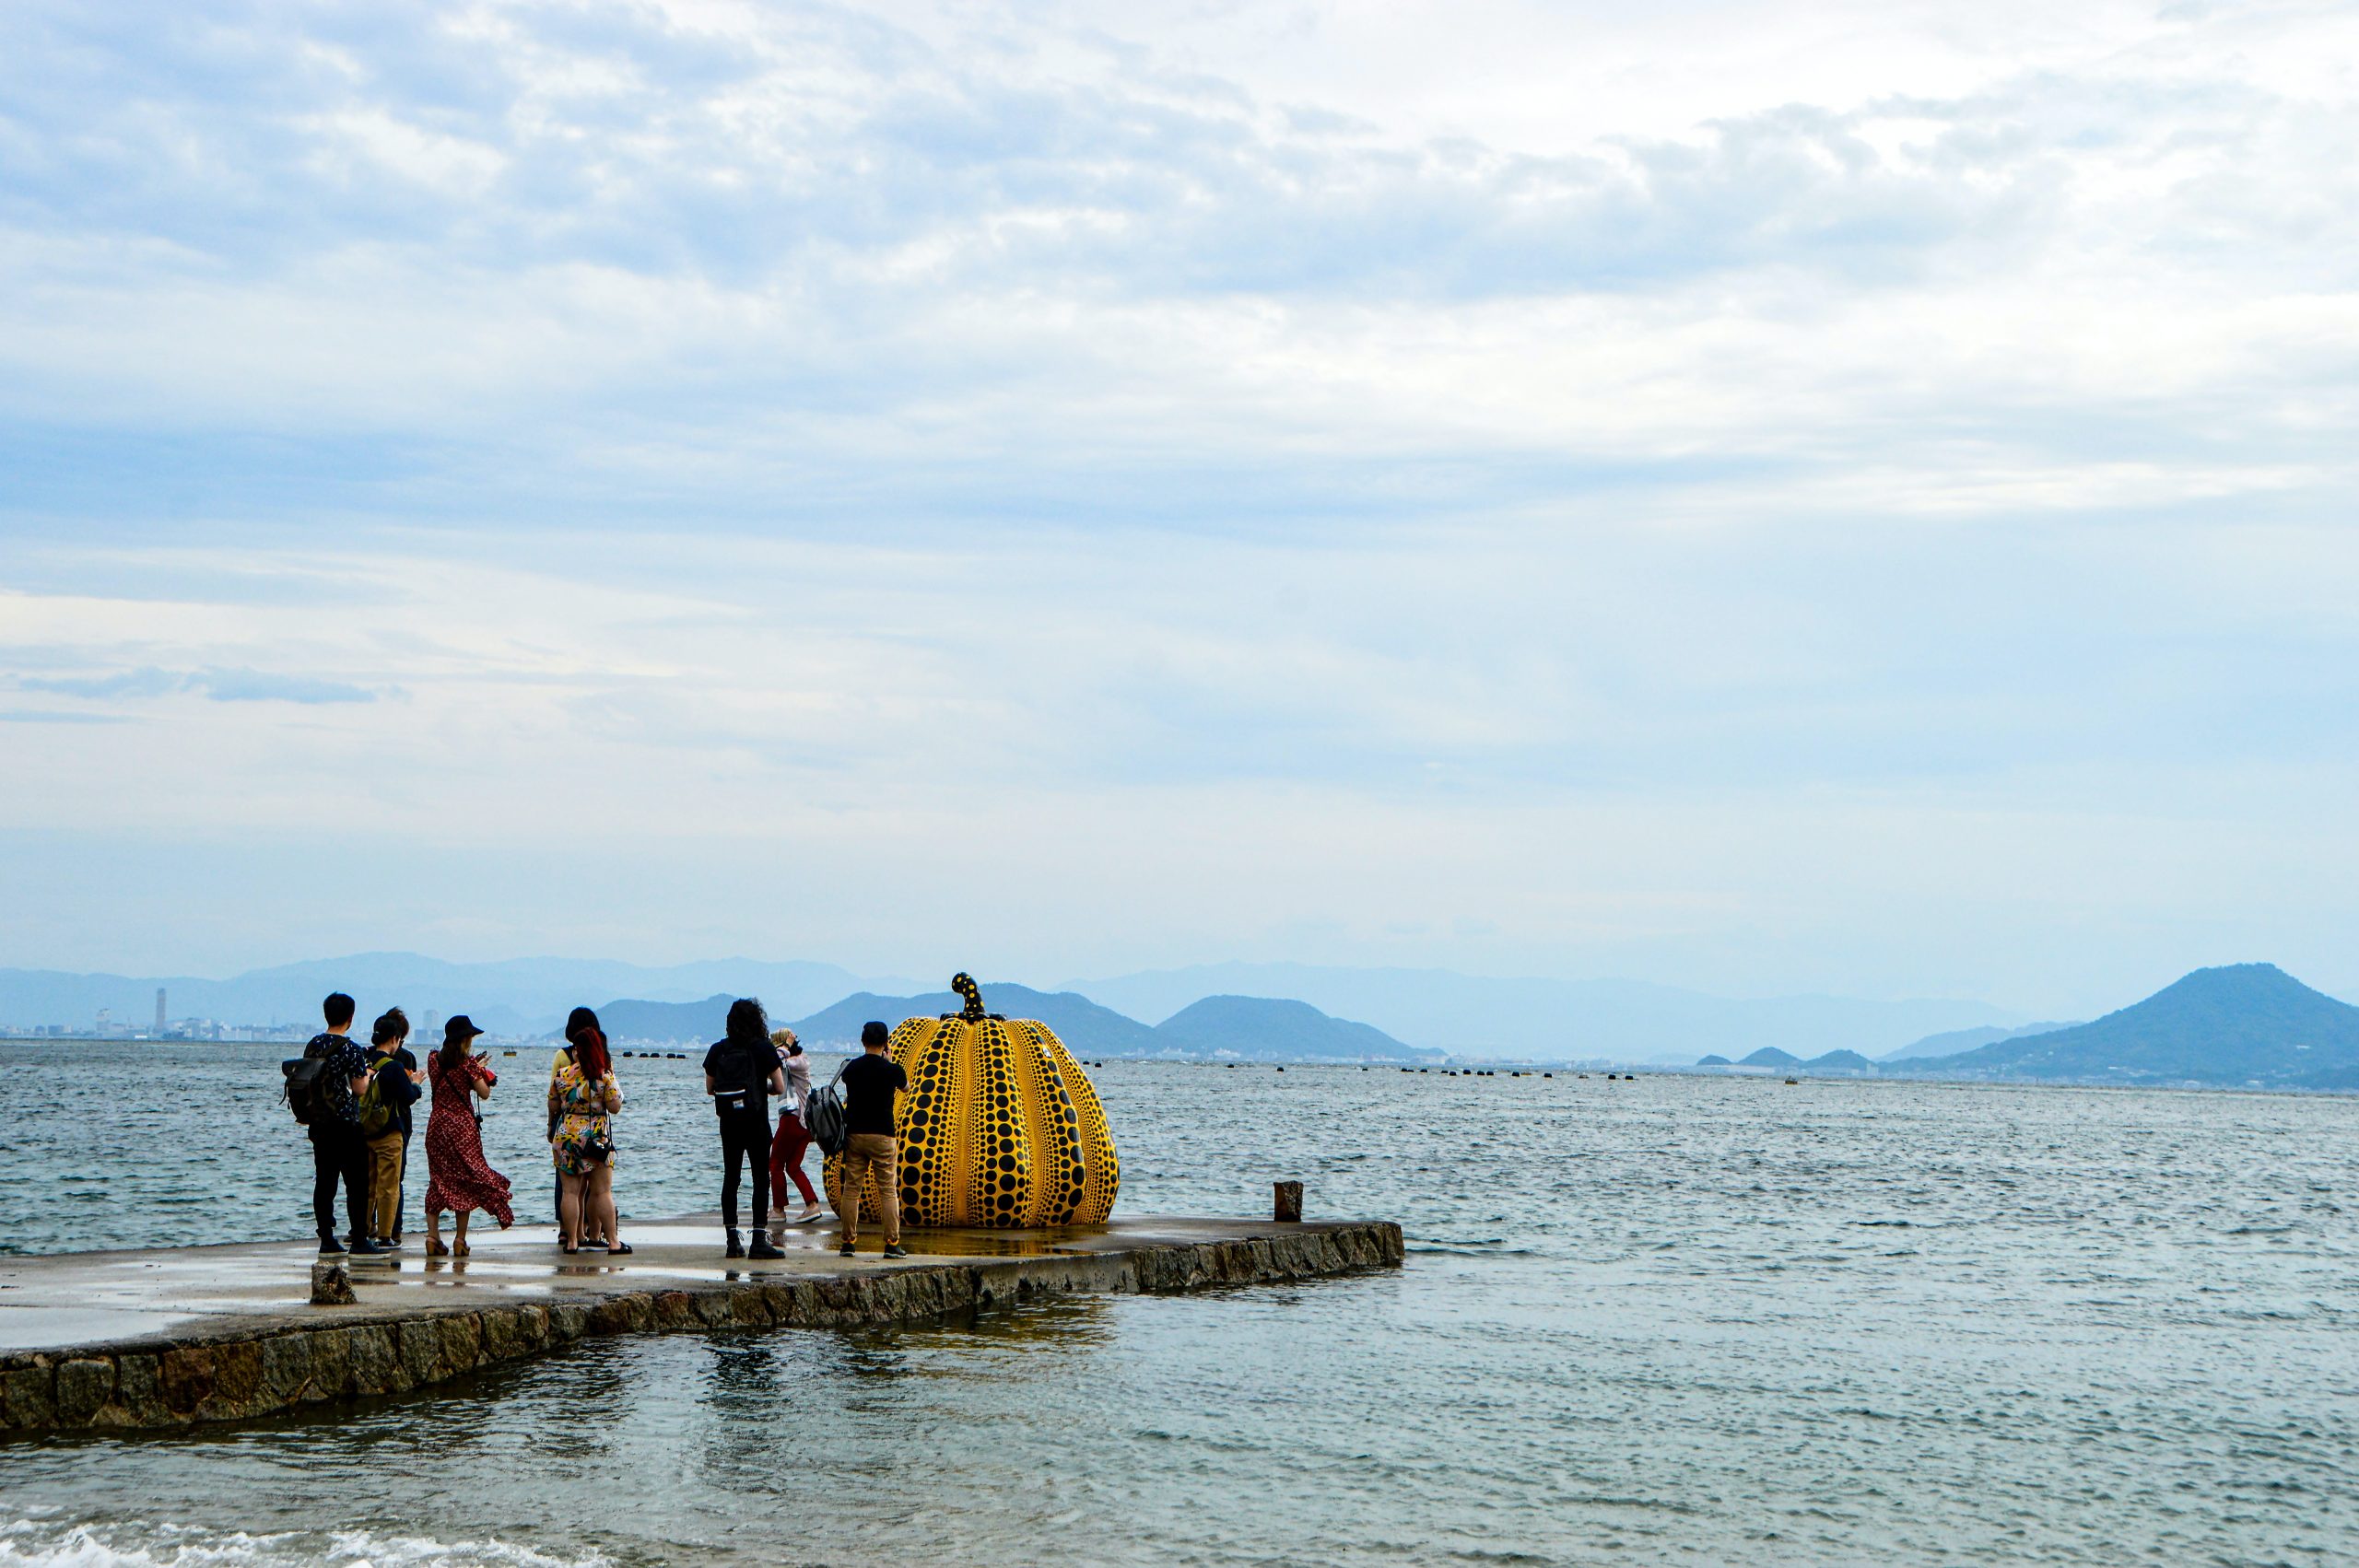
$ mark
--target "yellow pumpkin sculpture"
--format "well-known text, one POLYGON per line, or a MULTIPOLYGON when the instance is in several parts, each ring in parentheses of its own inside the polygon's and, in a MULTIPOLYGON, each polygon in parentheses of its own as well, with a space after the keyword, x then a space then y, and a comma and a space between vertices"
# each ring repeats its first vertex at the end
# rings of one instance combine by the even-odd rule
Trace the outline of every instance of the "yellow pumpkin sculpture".
MULTIPOLYGON (((904 1223, 915 1226, 1022 1227, 1104 1222, 1113 1205, 1119 1182, 1119 1162, 1100 1102, 1088 1078, 1055 1034, 1039 1022, 985 1013, 976 983, 962 972, 951 983, 965 1003, 961 1012, 905 1020, 892 1035, 887 1052, 907 1072, 910 1086, 898 1102, 899 1196, 904 1223)), ((824 1161, 823 1177, 829 1200, 839 1204, 840 1156, 824 1161)), ((861 1192, 863 1219, 880 1218, 873 1187, 861 1192)))

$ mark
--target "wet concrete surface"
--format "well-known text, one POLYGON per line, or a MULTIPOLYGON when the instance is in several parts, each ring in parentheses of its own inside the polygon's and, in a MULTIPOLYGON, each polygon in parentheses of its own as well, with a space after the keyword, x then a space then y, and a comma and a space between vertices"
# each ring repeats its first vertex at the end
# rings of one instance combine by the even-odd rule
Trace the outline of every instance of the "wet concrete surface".
POLYGON ((80 1347, 199 1340, 532 1302, 594 1301, 625 1293, 792 1281, 851 1279, 887 1271, 1031 1258, 1104 1257, 1157 1248, 1319 1232, 1320 1225, 1176 1218, 1122 1218, 1104 1226, 1018 1231, 908 1231, 901 1239, 911 1257, 889 1261, 873 1227, 863 1232, 855 1258, 842 1258, 834 1218, 773 1232, 785 1258, 760 1261, 727 1258, 717 1215, 624 1226, 632 1255, 562 1254, 550 1224, 475 1229, 469 1257, 428 1258, 421 1234, 396 1254, 346 1259, 357 1301, 351 1306, 313 1306, 310 1301, 311 1266, 321 1260, 314 1242, 265 1243, 0 1258, 0 1354, 73 1351, 80 1347))

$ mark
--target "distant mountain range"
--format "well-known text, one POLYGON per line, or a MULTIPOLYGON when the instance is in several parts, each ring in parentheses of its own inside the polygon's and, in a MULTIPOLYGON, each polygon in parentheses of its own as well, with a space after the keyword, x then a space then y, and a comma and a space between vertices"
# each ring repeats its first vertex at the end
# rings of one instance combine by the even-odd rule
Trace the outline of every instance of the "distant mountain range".
MULTIPOLYGON (((1003 1015, 1042 1019, 1079 1054, 1100 1057, 1379 1061, 1494 1056, 1516 1059, 1697 1062, 1698 1067, 1838 1074, 2359 1089, 2359 1010, 2312 989, 2269 964, 2200 969, 2139 1003, 2084 1024, 2022 1024, 1979 1002, 1795 997, 1736 1000, 1635 982, 1485 979, 1442 971, 1237 964, 1142 974, 1045 991, 1005 981, 985 986, 986 1003, 1003 1015)), ((424 1031, 435 1018, 464 1011, 499 1036, 552 1034, 569 1007, 591 1000, 615 1040, 694 1044, 719 1037, 730 1000, 755 994, 816 1048, 851 1047, 863 1022, 957 1011, 958 998, 907 981, 860 977, 830 964, 720 960, 663 967, 558 958, 464 965, 394 952, 288 965, 220 980, 0 969, 0 1024, 88 1026, 102 1007, 124 1031, 147 1027, 160 986, 172 1021, 202 1016, 234 1024, 309 1024, 330 989, 354 993, 364 1019, 398 1001, 424 1031)))
MULTIPOLYGON (((1299 1000, 1227 996, 1203 999, 1153 1028, 1073 992, 1044 992, 1009 982, 985 982, 980 988, 986 1008, 1005 1017, 1037 1019, 1049 1026, 1076 1054, 1092 1057, 1187 1059, 1228 1057, 1263 1060, 1414 1060, 1439 1055, 1416 1051, 1371 1026, 1330 1016, 1299 1000)), ((806 1045, 816 1047, 854 1046, 863 1022, 874 1019, 895 1024, 906 1017, 957 1012, 963 1004, 954 993, 945 991, 905 997, 857 994, 792 1024, 806 1045)))
MULTIPOLYGON (((1129 1017, 1069 992, 1043 992, 1009 982, 983 982, 980 988, 986 1009, 1007 1017, 1036 1019, 1046 1024, 1076 1054, 1094 1056, 1153 1057, 1170 1053, 1153 1029, 1129 1017)), ((808 1047, 856 1048, 863 1023, 874 1019, 894 1025, 908 1017, 957 1013, 964 1004, 956 993, 946 990, 902 996, 886 996, 863 991, 795 1022, 792 1025, 808 1047)))
POLYGON ((2015 1025, 2012 1027, 1980 1026, 1963 1030, 1948 1031, 1930 1036, 1879 1057, 1877 1060, 1889 1063, 1922 1058, 1954 1055, 2013 1037, 2074 1027, 2072 1023, 2047 1022, 2015 1025))
MULTIPOLYGON (((981 988, 987 1007, 1005 1017, 1039 1019, 1077 1053, 1092 1057, 1154 1058, 1232 1058, 1280 1061, 1433 1059, 1440 1053, 1418 1052, 1368 1025, 1333 1018, 1298 1000, 1238 997, 1209 997, 1153 1028, 1074 993, 1046 993, 1012 982, 992 982, 981 988)), ((898 997, 860 991, 789 1024, 810 1048, 848 1050, 857 1046, 863 1024, 872 1019, 896 1025, 905 1018, 960 1012, 961 999, 947 990, 898 997)), ((674 1044, 708 1042, 721 1036, 733 996, 722 992, 697 1002, 673 1003, 620 999, 596 1009, 611 1040, 674 1044)))
POLYGON ((1331 967, 1288 964, 1225 964, 1067 982, 1063 989, 1137 1018, 1166 1019, 1207 996, 1234 995, 1296 998, 1332 1015, 1360 1019, 1413 1047, 1457 1055, 1690 1063, 1704 1050, 1730 1054, 1766 1047, 1815 1054, 1833 1048, 1879 1055, 1938 1031, 2019 1023, 2020 1016, 1978 1001, 1952 1000, 1880 1000, 1819 996, 1736 1000, 1637 981, 1475 977, 1443 970, 1331 967))
MULTIPOLYGON (((1144 1030, 1198 1003, 1224 997, 1298 1001, 1333 1020, 1357 1020, 1413 1051, 1529 1059, 1690 1062, 1699 1051, 1738 1052, 1769 1046, 1813 1055, 1833 1048, 1884 1052, 1940 1030, 2014 1024, 2014 1017, 1975 1000, 1879 1001, 1825 997, 1731 1000, 1637 981, 1481 978, 1445 971, 1237 964, 1148 973, 1028 993, 1094 1003, 1144 1030)), ((921 981, 858 975, 830 964, 728 959, 665 966, 553 957, 460 965, 407 953, 374 953, 258 969, 226 980, 0 969, 0 1024, 88 1028, 102 1007, 118 1029, 144 1029, 152 1021, 156 989, 166 989, 170 1019, 206 1018, 231 1024, 310 1024, 327 990, 352 992, 366 1017, 398 1001, 418 1024, 462 1011, 499 1036, 533 1036, 554 1031, 571 1006, 680 1005, 691 1010, 681 1021, 633 1011, 617 1015, 638 1038, 695 1040, 710 1033, 696 1021, 714 996, 758 995, 776 1019, 810 1017, 863 991, 882 998, 930 994, 921 981)), ((1108 1055, 1121 1039, 1146 1050, 1117 1024, 1102 1024, 1108 1055)), ((1291 1026, 1273 1013, 1263 1023, 1281 1036, 1291 1026)), ((1184 1029, 1162 1038, 1156 1048, 1172 1048, 1184 1029)))
POLYGON ((2132 1006, 2087 1024, 1972 1029, 1934 1036, 1873 1061, 1840 1049, 1805 1059, 1774 1047, 1757 1050, 1733 1063, 1726 1056, 1707 1055, 1696 1065, 1708 1069, 1751 1068, 1821 1074, 1877 1074, 1938 1078, 2359 1090, 2359 1009, 2316 991, 2268 963, 2199 969, 2132 1006))
POLYGON ((1185 1008, 1156 1027, 1155 1034, 1206 1056, 1228 1055, 1262 1060, 1438 1060, 1445 1053, 1411 1047, 1371 1025, 1335 1018, 1300 1000, 1224 995, 1203 999, 1185 1008))
POLYGON ((1736 1067, 1777 1071, 1797 1071, 1818 1074, 1860 1075, 1875 1071, 1875 1063, 1857 1052, 1837 1049, 1806 1060, 1777 1047, 1762 1047, 1732 1064, 1726 1057, 1709 1054, 1695 1064, 1705 1069, 1736 1067))
POLYGON ((2083 1024, 2009 1038, 1955 1054, 1912 1059, 1906 1064, 1911 1072, 1958 1077, 2317 1088, 2359 1088, 2359 1009, 2318 992, 2271 964, 2247 964, 2196 970, 2139 1003, 2083 1024))
MULTIPOLYGON (((738 993, 723 991, 695 1002, 667 1002, 631 999, 616 1000, 594 1008, 602 1029, 610 1041, 663 1044, 709 1043, 719 1040, 725 1031, 726 1016, 738 993)), ((553 1028, 546 1032, 554 1037, 558 1029, 553 1028)))
POLYGON ((354 995, 365 1021, 390 1005, 402 1005, 415 1021, 463 1012, 497 1035, 529 1036, 554 1030, 572 1006, 622 996, 686 1003, 718 993, 761 996, 775 1012, 789 1015, 810 1011, 856 989, 915 990, 919 983, 893 977, 862 977, 829 964, 722 959, 661 967, 593 960, 532 958, 485 964, 455 964, 406 953, 372 953, 255 970, 224 980, 182 977, 145 977, 0 968, 0 1024, 89 1027, 99 1009, 109 1009, 118 1027, 145 1027, 152 1022, 157 989, 165 989, 170 1019, 206 1018, 234 1024, 316 1022, 322 997, 337 989, 354 995))

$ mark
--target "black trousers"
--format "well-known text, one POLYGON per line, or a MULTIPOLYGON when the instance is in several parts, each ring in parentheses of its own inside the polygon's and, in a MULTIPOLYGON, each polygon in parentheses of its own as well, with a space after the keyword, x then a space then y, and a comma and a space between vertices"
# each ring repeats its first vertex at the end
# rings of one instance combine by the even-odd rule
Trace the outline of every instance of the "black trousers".
POLYGON ((367 1235, 370 1181, 368 1152, 357 1123, 331 1120, 314 1124, 311 1129, 314 1163, 313 1207, 318 1235, 323 1240, 334 1235, 334 1198, 339 1177, 343 1181, 350 1235, 367 1235))
POLYGON ((741 1162, 752 1171, 752 1227, 758 1231, 767 1227, 769 1190, 769 1160, 770 1131, 766 1114, 736 1113, 720 1117, 724 1168, 722 1187, 722 1213, 725 1226, 734 1230, 737 1224, 741 1162))

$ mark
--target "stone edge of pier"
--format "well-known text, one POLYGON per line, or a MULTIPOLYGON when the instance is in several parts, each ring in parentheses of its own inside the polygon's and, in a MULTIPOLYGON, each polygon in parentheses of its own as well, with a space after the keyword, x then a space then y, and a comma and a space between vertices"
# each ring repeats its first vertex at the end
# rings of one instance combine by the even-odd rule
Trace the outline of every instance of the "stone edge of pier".
POLYGON ((329 1307, 318 1326, 284 1324, 205 1332, 178 1342, 150 1340, 0 1356, 0 1439, 44 1432, 163 1428, 252 1419, 296 1408, 427 1387, 590 1339, 612 1335, 780 1328, 851 1328, 921 1322, 1058 1294, 1159 1293, 1316 1279, 1402 1265, 1402 1227, 1389 1221, 1307 1224, 1249 1238, 1145 1243, 1113 1250, 905 1266, 809 1278, 746 1279, 695 1287, 623 1288, 588 1301, 443 1306, 390 1314, 329 1307))

